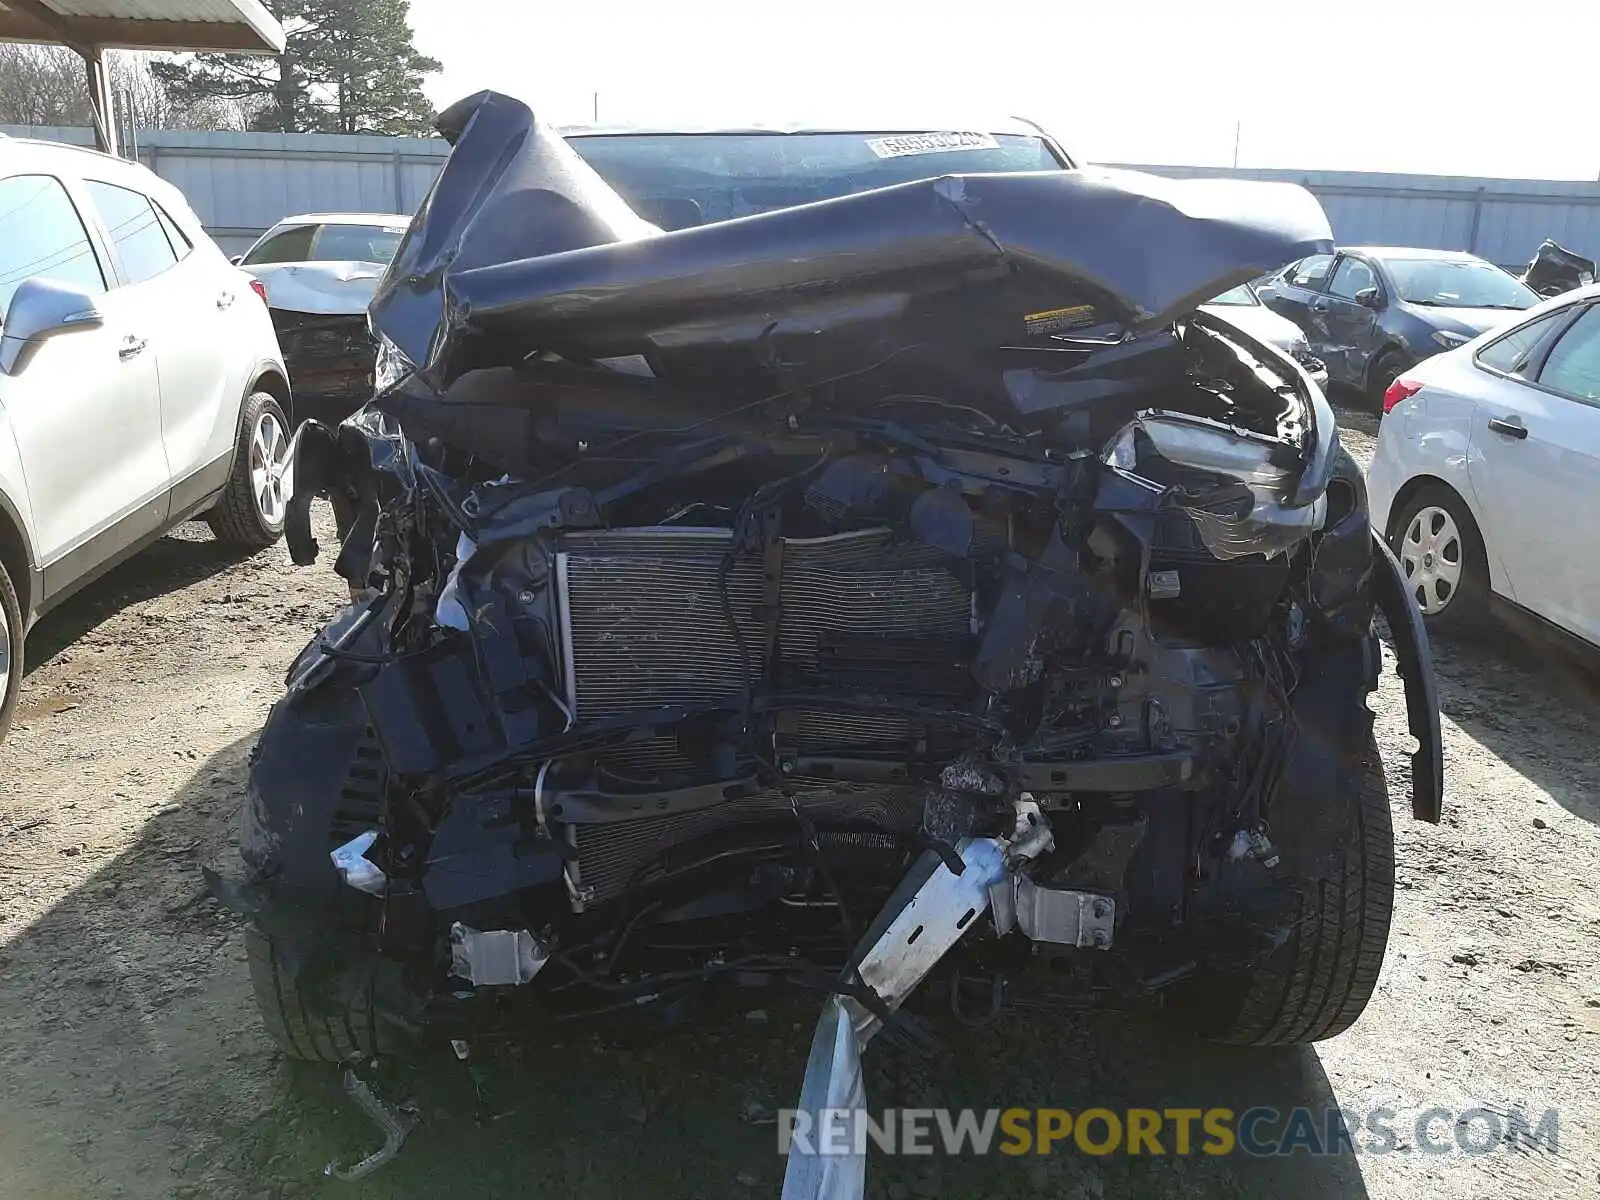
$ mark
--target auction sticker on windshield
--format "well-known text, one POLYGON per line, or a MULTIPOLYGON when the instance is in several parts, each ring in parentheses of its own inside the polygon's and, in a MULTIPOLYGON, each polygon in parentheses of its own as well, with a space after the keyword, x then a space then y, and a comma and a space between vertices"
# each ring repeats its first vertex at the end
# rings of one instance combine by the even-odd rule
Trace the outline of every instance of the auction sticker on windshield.
POLYGON ((922 154, 998 148, 997 138, 990 134, 967 132, 931 132, 929 133, 905 134, 868 139, 866 145, 880 159, 922 154))

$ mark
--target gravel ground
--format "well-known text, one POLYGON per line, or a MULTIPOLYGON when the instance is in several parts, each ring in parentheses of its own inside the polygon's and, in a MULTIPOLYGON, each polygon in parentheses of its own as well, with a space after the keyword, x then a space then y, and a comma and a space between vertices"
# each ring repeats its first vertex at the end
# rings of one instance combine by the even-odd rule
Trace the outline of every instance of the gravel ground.
MULTIPOLYGON (((239 923, 204 897, 199 865, 228 855, 249 747, 292 655, 335 607, 340 592, 326 566, 296 571, 281 547, 241 560, 187 526, 45 621, 34 635, 18 724, 0 755, 0 1197, 352 1197, 776 1196, 783 1169, 766 1113, 793 1102, 816 1010, 808 997, 671 1033, 575 1030, 537 1058, 503 1050, 472 1071, 451 1060, 387 1068, 381 1086, 418 1102, 424 1122, 396 1163, 359 1185, 323 1180, 322 1165, 371 1150, 374 1131, 342 1096, 335 1071, 285 1062, 262 1033, 250 999, 239 923)), ((1404 807, 1407 739, 1398 682, 1388 675, 1375 704, 1396 807, 1399 885, 1395 926, 1377 997, 1354 1030, 1313 1050, 1260 1054, 1192 1044, 1145 1018, 1105 1013, 1049 1023, 1019 1019, 981 1032, 937 1025, 945 1051, 927 1058, 873 1048, 867 1085, 874 1106, 1338 1107, 1397 1111, 1395 1149, 1315 1158, 1053 1156, 876 1159, 869 1173, 872 1196, 1493 1197, 1600 1195, 1600 1025, 1597 704, 1592 683, 1561 654, 1540 653, 1506 636, 1436 648, 1446 720, 1447 817, 1439 828, 1413 823, 1404 807), (1559 1149, 1425 1155, 1410 1133, 1416 1115, 1432 1106, 1560 1112, 1559 1149)), ((1373 419, 1352 417, 1346 440, 1360 456, 1370 456, 1373 419)))

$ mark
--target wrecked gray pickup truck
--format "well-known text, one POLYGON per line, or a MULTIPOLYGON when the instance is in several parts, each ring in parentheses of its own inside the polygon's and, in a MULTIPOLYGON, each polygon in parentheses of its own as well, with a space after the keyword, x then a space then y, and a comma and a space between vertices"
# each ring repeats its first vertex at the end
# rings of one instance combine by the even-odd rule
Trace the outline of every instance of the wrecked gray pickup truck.
POLYGON ((1309 1042, 1349 1027, 1371 996, 1385 948, 1394 886, 1391 812, 1367 703, 1382 666, 1374 613, 1385 615, 1407 688, 1414 815, 1437 821, 1442 797, 1438 717, 1424 633, 1395 562, 1369 529, 1362 474, 1340 445, 1330 407, 1296 361, 1195 308, 1230 286, 1331 245, 1323 211, 1302 189, 1077 170, 1049 148, 1029 172, 943 174, 945 159, 1000 143, 989 134, 849 135, 860 166, 826 175, 820 199, 793 177, 832 170, 772 133, 764 170, 680 145, 661 170, 701 190, 778 191, 783 206, 662 231, 594 168, 515 100, 484 92, 440 118, 454 150, 371 303, 382 348, 379 395, 337 430, 309 422, 296 436, 289 541, 297 562, 311 562, 310 497, 333 500, 353 602, 297 659, 254 754, 234 898, 252 914, 251 963, 266 1024, 293 1055, 333 1060, 402 1047, 409 1036, 684 1007, 740 986, 808 986, 827 1000, 801 1103, 829 1104, 858 1093, 854 1056, 878 1029, 910 1026, 901 1002, 931 975, 968 1020, 1009 1019, 1094 996, 1159 996, 1172 1019, 1206 1037, 1263 1046, 1309 1042), (877 187, 873 163, 894 163, 903 181, 877 187))

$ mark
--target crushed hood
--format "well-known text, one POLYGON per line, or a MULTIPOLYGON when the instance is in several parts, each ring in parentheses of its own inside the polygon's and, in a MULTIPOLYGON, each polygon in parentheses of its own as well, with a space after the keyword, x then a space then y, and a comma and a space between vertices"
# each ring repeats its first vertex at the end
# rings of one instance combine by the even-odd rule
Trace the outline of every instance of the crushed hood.
POLYGON ((866 363, 908 343, 940 344, 955 336, 968 350, 1006 344, 1034 334, 1095 328, 1135 332, 1168 324, 1218 293, 1301 256, 1332 251, 1331 229, 1317 200, 1297 185, 1226 180, 1171 180, 1130 172, 1089 170, 935 178, 669 233, 642 220, 561 138, 515 99, 485 91, 453 105, 438 122, 454 149, 369 306, 372 324, 437 388, 470 369, 513 363, 538 350, 581 359, 641 355, 653 364, 689 364, 709 378, 779 359, 789 368, 825 357, 831 369, 866 363))
POLYGON ((385 270, 384 264, 358 261, 313 262, 263 265, 246 269, 267 288, 269 306, 275 309, 321 315, 357 315, 365 312, 376 291, 385 270))

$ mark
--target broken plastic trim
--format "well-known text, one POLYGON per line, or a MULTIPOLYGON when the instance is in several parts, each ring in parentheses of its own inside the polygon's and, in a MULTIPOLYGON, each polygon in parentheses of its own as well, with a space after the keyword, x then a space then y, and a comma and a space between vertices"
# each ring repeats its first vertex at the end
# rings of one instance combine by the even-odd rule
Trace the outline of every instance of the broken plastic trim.
POLYGON ((1398 672, 1404 683, 1409 732, 1417 739, 1418 748, 1412 756, 1412 812, 1415 819, 1437 824, 1442 816, 1443 792, 1442 738, 1436 680, 1433 672, 1428 637, 1417 602, 1407 586, 1402 567, 1376 530, 1371 533, 1376 547, 1373 585, 1376 604, 1389 626, 1394 645, 1398 672))
POLYGON ((1279 463, 1286 448, 1281 441, 1249 433, 1190 415, 1152 411, 1141 415, 1116 434, 1102 456, 1107 465, 1142 475, 1141 467, 1154 455, 1173 465, 1190 468, 1240 485, 1250 496, 1249 510, 1237 515, 1179 501, 1175 505, 1191 519, 1203 544, 1216 558, 1228 560, 1258 553, 1269 558, 1284 553, 1323 527, 1326 510, 1325 493, 1304 507, 1290 505, 1300 473, 1279 463))
POLYGON ((331 861, 345 883, 358 890, 372 895, 383 896, 387 890, 388 882, 383 870, 363 856, 375 843, 378 836, 376 831, 368 830, 329 853, 331 861))
POLYGON ((1296 402, 1287 413, 1302 425, 1300 450, 1304 466, 1292 493, 1285 498, 1291 507, 1305 506, 1324 494, 1335 467, 1339 447, 1336 418, 1324 392, 1311 377, 1304 366, 1292 356, 1252 335, 1235 324, 1214 313, 1195 311, 1185 318, 1186 322, 1249 351, 1275 379, 1284 383, 1296 402))

